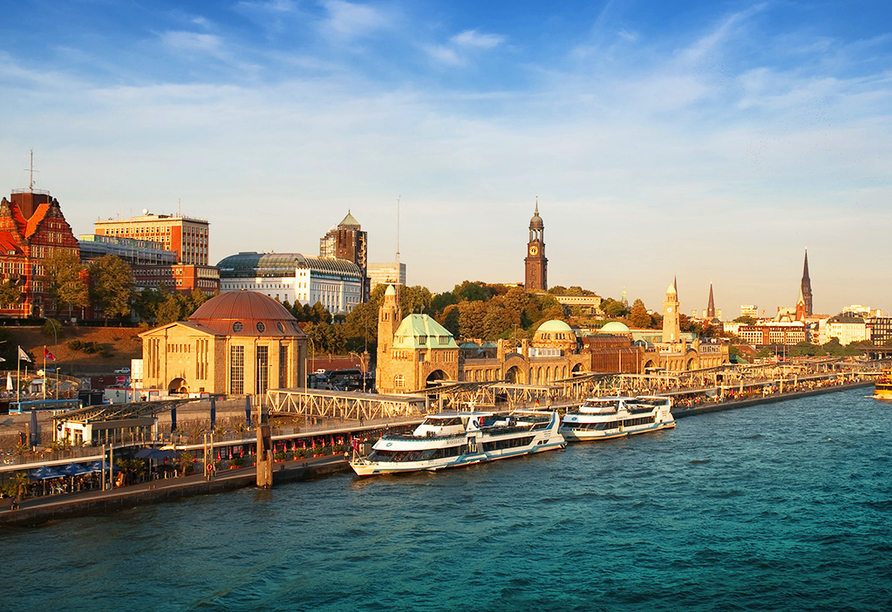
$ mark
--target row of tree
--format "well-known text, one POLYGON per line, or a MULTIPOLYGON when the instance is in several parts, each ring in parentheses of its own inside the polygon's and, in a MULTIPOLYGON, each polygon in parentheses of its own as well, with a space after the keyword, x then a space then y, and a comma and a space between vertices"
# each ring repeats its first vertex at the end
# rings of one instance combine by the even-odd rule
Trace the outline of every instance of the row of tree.
MULTIPOLYGON (((58 250, 42 260, 43 272, 41 279, 45 284, 53 312, 59 313, 78 314, 83 315, 83 310, 92 304, 101 309, 105 319, 127 316, 130 312, 131 291, 133 279, 130 267, 120 258, 110 255, 101 257, 85 265, 74 251, 58 250)), ((0 307, 12 308, 23 300, 23 286, 19 280, 8 279, 0 283, 0 307)))

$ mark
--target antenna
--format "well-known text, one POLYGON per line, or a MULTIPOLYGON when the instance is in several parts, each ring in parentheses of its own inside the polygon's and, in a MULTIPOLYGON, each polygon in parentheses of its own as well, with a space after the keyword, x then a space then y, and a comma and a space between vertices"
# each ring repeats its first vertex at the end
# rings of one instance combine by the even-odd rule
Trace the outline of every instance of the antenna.
POLYGON ((397 248, 396 253, 397 275, 397 280, 399 283, 400 269, 399 271, 400 249, 400 207, 401 195, 399 195, 397 201, 397 248))
POLYGON ((33 158, 33 147, 30 151, 30 168, 24 170, 29 172, 30 174, 29 191, 33 193, 34 181, 34 173, 40 171, 35 171, 34 167, 33 158))

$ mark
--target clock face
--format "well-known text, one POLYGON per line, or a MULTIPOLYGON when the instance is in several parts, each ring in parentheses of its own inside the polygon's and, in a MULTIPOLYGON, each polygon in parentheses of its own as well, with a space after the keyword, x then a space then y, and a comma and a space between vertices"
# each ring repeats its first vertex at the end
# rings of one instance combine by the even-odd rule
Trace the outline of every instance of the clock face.
POLYGON ((672 307, 668 307, 667 311, 670 313, 674 312, 672 307))
POLYGON ((529 254, 533 256, 537 255, 538 253, 538 247, 535 245, 531 245, 529 248, 529 254))

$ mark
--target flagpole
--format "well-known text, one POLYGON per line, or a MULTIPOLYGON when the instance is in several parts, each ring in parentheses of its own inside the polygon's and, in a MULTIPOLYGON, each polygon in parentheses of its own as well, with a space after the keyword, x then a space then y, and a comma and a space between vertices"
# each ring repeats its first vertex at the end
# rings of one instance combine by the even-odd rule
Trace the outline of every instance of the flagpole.
POLYGON ((20 392, 21 384, 20 386, 21 370, 21 348, 19 345, 17 356, 17 379, 16 383, 17 399, 17 403, 19 404, 19 408, 21 411, 20 396, 20 392))
POLYGON ((46 401, 46 390, 47 380, 46 361, 47 349, 44 344, 44 352, 43 363, 44 367, 43 369, 44 373, 43 378, 43 390, 42 399, 46 401))

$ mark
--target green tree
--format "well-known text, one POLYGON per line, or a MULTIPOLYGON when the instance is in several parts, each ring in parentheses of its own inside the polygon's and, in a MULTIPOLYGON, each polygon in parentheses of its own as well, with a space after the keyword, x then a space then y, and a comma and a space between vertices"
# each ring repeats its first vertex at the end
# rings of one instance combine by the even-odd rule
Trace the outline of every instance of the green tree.
POLYGON ((22 298, 22 288, 15 280, 10 279, 0 282, 0 308, 8 309, 17 306, 22 298))
POLYGON ((430 309, 433 297, 429 290, 425 287, 421 286, 402 287, 399 295, 401 314, 403 318, 413 313, 422 313, 430 309))
POLYGON ((754 317, 747 315, 742 315, 733 320, 733 322, 748 325, 754 325, 756 321, 754 317))
POLYGON ((463 301, 458 304, 459 310, 459 336, 464 339, 475 338, 483 338, 485 333, 484 328, 484 321, 488 310, 485 302, 478 300, 473 301, 463 301))
POLYGON ((459 301, 488 301, 494 294, 490 292, 485 284, 479 281, 472 282, 465 279, 460 285, 456 285, 452 292, 457 297, 459 301))
POLYGON ((183 299, 177 294, 171 293, 163 300, 156 310, 155 316, 157 325, 164 325, 178 321, 183 318, 183 299))
POLYGON ((624 317, 630 313, 630 310, 620 301, 615 300, 611 298, 604 298, 601 303, 600 306, 601 311, 608 317, 613 318, 620 318, 624 317))
POLYGON ((76 252, 69 250, 55 250, 43 260, 44 278, 54 312, 58 312, 61 306, 67 306, 70 315, 72 307, 83 308, 89 305, 89 288, 87 284, 85 270, 76 252))
POLYGON ((89 274, 91 281, 91 296, 102 309, 106 323, 110 317, 125 317, 130 311, 129 302, 133 283, 133 279, 130 267, 121 259, 113 255, 105 255, 92 262, 89 267, 89 274))
POLYGON ((633 328, 642 329, 650 328, 652 324, 652 319, 641 299, 636 299, 632 305, 629 316, 629 321, 633 328))

